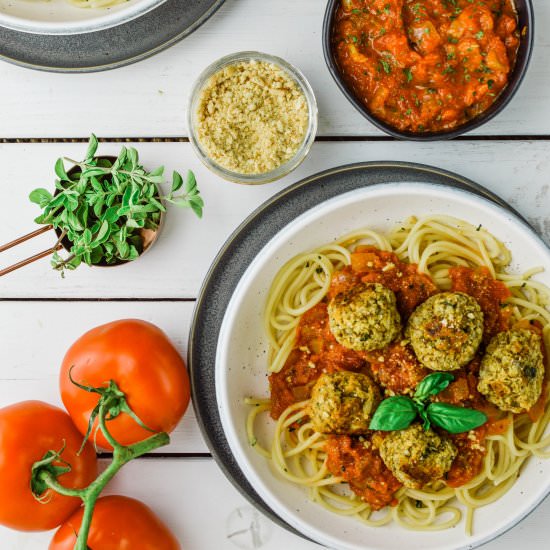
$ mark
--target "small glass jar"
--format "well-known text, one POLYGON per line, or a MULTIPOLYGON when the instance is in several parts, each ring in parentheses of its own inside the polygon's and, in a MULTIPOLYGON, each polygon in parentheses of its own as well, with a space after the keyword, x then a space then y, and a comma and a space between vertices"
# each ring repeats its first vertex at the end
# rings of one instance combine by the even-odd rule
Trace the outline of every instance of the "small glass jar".
POLYGON ((201 74, 192 88, 187 114, 189 133, 189 138, 193 148, 203 163, 213 172, 225 179, 236 183, 247 184, 261 184, 271 182, 284 177, 300 165, 307 155, 315 139, 318 121, 318 114, 317 105, 314 93, 309 83, 300 71, 279 57, 253 51, 246 51, 228 55, 211 64, 201 74), (308 109, 308 121, 306 130, 302 141, 292 158, 271 171, 255 174, 244 174, 228 170, 210 158, 197 137, 197 115, 199 102, 203 91, 211 77, 228 66, 251 61, 258 61, 273 64, 288 74, 296 83, 304 94, 308 109))

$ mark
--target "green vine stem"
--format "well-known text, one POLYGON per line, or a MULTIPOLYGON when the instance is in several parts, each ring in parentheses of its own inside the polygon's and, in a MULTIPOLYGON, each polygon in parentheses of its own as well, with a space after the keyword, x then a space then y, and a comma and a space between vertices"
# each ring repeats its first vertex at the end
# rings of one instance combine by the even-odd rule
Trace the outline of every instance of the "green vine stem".
MULTIPOLYGON (((128 446, 119 445, 107 428, 107 416, 111 407, 119 402, 120 396, 113 397, 109 395, 106 399, 100 399, 98 414, 99 427, 107 440, 113 446, 113 460, 109 465, 90 485, 82 489, 73 489, 65 487, 58 482, 56 473, 50 468, 41 468, 43 461, 36 462, 32 469, 36 480, 52 490, 64 496, 80 498, 84 505, 84 513, 74 550, 88 550, 87 542, 96 501, 107 484, 125 464, 134 459, 155 449, 168 444, 170 440, 169 435, 164 432, 157 433, 144 440, 128 446)), ((62 468, 59 473, 67 472, 67 468, 62 468)), ((59 452, 53 454, 59 457, 59 452)), ((41 495, 35 495, 39 500, 41 495)))

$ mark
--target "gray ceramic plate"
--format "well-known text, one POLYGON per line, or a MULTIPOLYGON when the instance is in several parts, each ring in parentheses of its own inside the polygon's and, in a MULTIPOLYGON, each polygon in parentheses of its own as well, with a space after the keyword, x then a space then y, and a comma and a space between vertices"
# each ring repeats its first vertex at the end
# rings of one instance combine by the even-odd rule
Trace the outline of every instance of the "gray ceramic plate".
POLYGON ((29 68, 57 72, 90 72, 111 69, 130 64, 153 55, 167 48, 189 35, 213 15, 225 0, 168 0, 157 8, 136 19, 122 25, 96 32, 72 35, 46 35, 25 33, 0 27, 0 59, 29 68))
POLYGON ((243 474, 231 451, 222 428, 216 396, 215 377, 215 362, 220 328, 230 299, 243 274, 259 252, 273 236, 306 211, 323 202, 344 193, 376 184, 389 184, 403 182, 419 182, 462 189, 485 198, 515 214, 527 224, 521 216, 499 197, 477 184, 454 173, 423 165, 395 162, 371 162, 345 166, 329 170, 310 177, 291 186, 274 196, 248 217, 230 237, 217 255, 208 273, 198 298, 189 337, 188 363, 191 376, 193 402, 200 428, 213 456, 228 478, 249 501, 279 524, 296 533, 294 529, 281 520, 264 502, 243 474))

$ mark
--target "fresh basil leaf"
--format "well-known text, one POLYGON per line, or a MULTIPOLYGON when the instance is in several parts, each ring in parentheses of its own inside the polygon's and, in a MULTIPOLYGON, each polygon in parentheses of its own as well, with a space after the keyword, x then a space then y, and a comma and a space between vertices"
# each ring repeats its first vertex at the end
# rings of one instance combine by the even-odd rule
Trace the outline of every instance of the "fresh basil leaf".
POLYGON ((475 409, 466 408, 444 403, 435 402, 437 403, 430 403, 427 408, 427 415, 431 423, 453 434, 466 432, 482 425, 487 421, 487 416, 482 412, 475 409))
POLYGON ((426 430, 430 428, 430 420, 429 420, 425 406, 422 404, 417 404, 417 407, 418 413, 423 422, 423 426, 424 430, 426 430))
POLYGON ((370 423, 369 429, 374 430, 388 431, 401 430, 407 428, 417 416, 418 412, 416 405, 410 398, 403 396, 394 396, 382 401, 376 410, 370 423))
POLYGON ((37 204, 43 209, 53 198, 50 192, 43 188, 39 188, 32 191, 29 196, 30 201, 37 204))
POLYGON ((415 392, 414 397, 420 400, 425 400, 429 397, 437 394, 444 390, 455 378, 452 374, 445 372, 435 372, 425 377, 418 385, 415 392))

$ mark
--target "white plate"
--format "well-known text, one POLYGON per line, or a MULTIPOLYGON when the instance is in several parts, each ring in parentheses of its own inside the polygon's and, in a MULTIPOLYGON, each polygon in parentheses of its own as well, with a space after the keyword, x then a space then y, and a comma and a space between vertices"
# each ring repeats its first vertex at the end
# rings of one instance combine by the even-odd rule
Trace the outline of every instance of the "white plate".
POLYGON ((165 0, 132 0, 107 8, 80 8, 64 0, 0 0, 0 25, 14 30, 31 33, 60 35, 85 33, 97 31, 125 23, 144 14, 162 4, 165 0))
MULTIPOLYGON (((306 212, 272 238, 247 269, 234 292, 223 321, 218 343, 215 370, 217 399, 223 428, 233 455, 250 483, 276 514, 306 536, 329 547, 350 550, 400 550, 404 549, 443 550, 475 547, 494 538, 514 525, 540 503, 550 491, 550 462, 531 458, 512 489, 500 500, 475 512, 473 537, 465 536, 463 522, 454 528, 439 532, 414 532, 395 525, 371 528, 353 519, 336 515, 308 500, 306 491, 278 477, 269 467, 269 463, 248 444, 245 427, 248 409, 242 401, 245 396, 268 396, 266 364, 267 341, 262 329, 262 314, 268 290, 276 273, 285 262, 298 253, 309 250, 358 228, 367 227, 384 232, 411 215, 450 214, 476 225, 481 224, 509 247, 514 258, 510 271, 521 271, 533 266, 543 265, 546 271, 535 278, 550 286, 550 252, 540 238, 514 215, 484 199, 460 190, 418 183, 400 183, 370 186, 335 197, 306 212)), ((269 432, 273 423, 266 418, 260 428, 269 432)))

